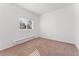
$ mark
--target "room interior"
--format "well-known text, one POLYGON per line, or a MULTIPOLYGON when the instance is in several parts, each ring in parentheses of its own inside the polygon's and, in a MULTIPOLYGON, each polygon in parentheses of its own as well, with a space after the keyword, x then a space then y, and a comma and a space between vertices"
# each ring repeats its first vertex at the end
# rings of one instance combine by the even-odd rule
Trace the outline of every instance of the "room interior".
POLYGON ((76 56, 78 56, 79 54, 79 4, 77 3, 0 3, 0 55, 5 56, 3 55, 16 56, 30 56, 28 55, 33 56, 33 55, 36 56, 40 56, 38 55, 45 56, 73 56, 71 55, 76 56))

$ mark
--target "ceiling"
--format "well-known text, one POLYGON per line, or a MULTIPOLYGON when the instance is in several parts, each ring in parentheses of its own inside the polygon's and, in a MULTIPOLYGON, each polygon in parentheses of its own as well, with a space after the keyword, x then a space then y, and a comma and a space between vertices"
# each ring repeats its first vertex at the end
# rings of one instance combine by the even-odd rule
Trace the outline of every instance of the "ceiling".
POLYGON ((19 5, 19 6, 24 8, 35 13, 40 15, 48 12, 58 10, 56 9, 64 8, 64 7, 72 5, 71 3, 18 3, 15 5, 19 5))

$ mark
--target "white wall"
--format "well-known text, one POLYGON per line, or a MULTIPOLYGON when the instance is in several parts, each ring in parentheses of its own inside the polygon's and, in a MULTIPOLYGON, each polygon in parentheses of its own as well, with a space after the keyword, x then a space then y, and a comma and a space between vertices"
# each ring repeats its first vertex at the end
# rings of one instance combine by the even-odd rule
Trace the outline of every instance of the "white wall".
POLYGON ((74 6, 71 6, 67 7, 54 11, 47 13, 41 16, 40 21, 40 33, 41 31, 40 36, 47 38, 49 38, 55 40, 66 42, 71 43, 75 42, 75 19, 76 21, 75 17, 75 13, 74 6))
POLYGON ((78 49, 79 49, 79 3, 77 3, 73 6, 76 6, 74 7, 75 11, 76 20, 74 21, 76 21, 75 32, 75 37, 76 43, 75 43, 78 49))
POLYGON ((40 18, 36 15, 32 13, 21 8, 16 6, 17 5, 11 4, 0 4, 0 49, 4 49, 6 47, 10 45, 14 42, 22 39, 29 38, 29 37, 36 36, 38 32, 38 18, 40 18), (18 23, 18 19, 19 17, 28 18, 26 17, 31 17, 34 23, 34 29, 30 31, 30 30, 19 31, 18 23))

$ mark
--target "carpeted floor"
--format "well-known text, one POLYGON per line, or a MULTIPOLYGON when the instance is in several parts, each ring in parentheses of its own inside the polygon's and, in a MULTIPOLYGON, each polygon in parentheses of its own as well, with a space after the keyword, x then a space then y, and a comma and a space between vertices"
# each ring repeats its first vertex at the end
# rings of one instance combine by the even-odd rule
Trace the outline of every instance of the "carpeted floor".
POLYGON ((79 51, 78 50, 75 46, 75 45, 67 43, 65 43, 53 40, 50 40, 42 38, 37 38, 35 39, 34 39, 30 41, 26 42, 22 44, 20 44, 11 48, 1 51, 0 52, 0 56, 27 56, 36 49, 38 50, 41 56, 78 56, 79 55, 79 51))

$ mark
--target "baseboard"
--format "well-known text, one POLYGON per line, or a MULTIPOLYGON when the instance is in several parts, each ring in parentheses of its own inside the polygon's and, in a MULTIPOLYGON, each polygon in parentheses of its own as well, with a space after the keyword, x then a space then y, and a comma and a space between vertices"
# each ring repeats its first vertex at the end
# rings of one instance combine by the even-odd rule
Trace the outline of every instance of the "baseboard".
POLYGON ((62 42, 72 44, 76 44, 73 42, 71 42, 63 40, 56 38, 50 36, 44 35, 39 35, 39 37, 46 38, 47 39, 54 40, 62 42))
POLYGON ((22 40, 17 41, 13 42, 7 46, 3 48, 0 49, 0 51, 4 50, 11 47, 15 46, 19 44, 21 44, 25 42, 39 37, 48 39, 53 40, 54 40, 67 43, 74 44, 79 50, 79 45, 75 44, 74 42, 70 42, 62 40, 59 40, 59 39, 48 36, 44 35, 35 35, 33 36, 32 36, 28 38, 24 37, 26 38, 21 38, 22 40))
POLYGON ((21 38, 22 40, 17 41, 13 42, 7 46, 3 48, 0 49, 0 51, 10 48, 19 44, 21 44, 28 41, 33 39, 38 38, 37 34, 36 36, 34 36, 27 38, 21 38))
POLYGON ((75 44, 76 47, 79 51, 79 44, 75 44))

